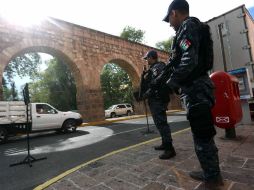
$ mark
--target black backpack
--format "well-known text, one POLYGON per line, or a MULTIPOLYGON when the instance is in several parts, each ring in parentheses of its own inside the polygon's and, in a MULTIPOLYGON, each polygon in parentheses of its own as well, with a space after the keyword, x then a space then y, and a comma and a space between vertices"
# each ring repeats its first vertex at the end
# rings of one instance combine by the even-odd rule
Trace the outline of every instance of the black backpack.
POLYGON ((211 70, 213 67, 214 58, 213 47, 213 41, 211 35, 210 28, 208 24, 204 22, 200 22, 198 19, 193 19, 194 23, 195 21, 198 27, 199 39, 199 55, 198 64, 192 72, 188 77, 185 82, 185 85, 187 85, 188 81, 189 81, 191 85, 192 81, 200 77, 200 76, 207 75, 207 72, 211 70))
POLYGON ((199 52, 200 52, 199 56, 201 59, 200 58, 200 62, 203 66, 204 70, 205 73, 213 68, 214 57, 213 50, 213 41, 211 35, 210 28, 208 24, 204 22, 200 22, 199 32, 200 34, 200 47, 199 52))

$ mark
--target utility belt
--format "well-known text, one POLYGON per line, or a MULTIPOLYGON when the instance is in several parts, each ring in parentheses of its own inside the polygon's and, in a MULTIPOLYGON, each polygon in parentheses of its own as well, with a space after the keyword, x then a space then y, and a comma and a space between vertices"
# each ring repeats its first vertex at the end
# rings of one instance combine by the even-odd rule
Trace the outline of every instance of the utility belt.
POLYGON ((183 83, 181 83, 182 88, 188 88, 194 85, 200 81, 200 80, 205 79, 207 78, 208 74, 206 73, 201 75, 194 77, 196 76, 192 77, 191 77, 185 80, 187 81, 183 83))
POLYGON ((194 104, 198 103, 205 102, 211 106, 213 106, 215 102, 214 96, 213 93, 214 86, 212 82, 210 80, 206 80, 209 79, 207 75, 206 76, 202 76, 198 78, 198 79, 188 83, 189 84, 185 85, 181 88, 182 90, 182 95, 185 95, 187 98, 189 103, 194 105, 194 104))

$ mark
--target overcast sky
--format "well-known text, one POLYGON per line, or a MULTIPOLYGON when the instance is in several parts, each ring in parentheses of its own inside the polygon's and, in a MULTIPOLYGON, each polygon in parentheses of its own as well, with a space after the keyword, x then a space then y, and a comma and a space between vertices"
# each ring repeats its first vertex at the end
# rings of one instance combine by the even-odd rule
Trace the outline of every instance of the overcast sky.
MULTIPOLYGON (((90 28, 114 35, 119 36, 124 27, 128 25, 145 31, 145 44, 152 46, 155 46, 156 42, 168 39, 174 32, 167 23, 163 22, 162 20, 166 13, 169 5, 171 1, 167 0, 106 0, 1 0, 0 12, 2 15, 7 14, 13 17, 22 18, 23 15, 28 19, 32 19, 39 15, 47 15, 90 28)), ((241 5, 245 4, 248 9, 252 8, 253 12, 254 4, 254 0, 212 0, 208 1, 202 0, 189 0, 190 8, 190 15, 198 17, 201 21, 205 21, 224 13, 241 5)))

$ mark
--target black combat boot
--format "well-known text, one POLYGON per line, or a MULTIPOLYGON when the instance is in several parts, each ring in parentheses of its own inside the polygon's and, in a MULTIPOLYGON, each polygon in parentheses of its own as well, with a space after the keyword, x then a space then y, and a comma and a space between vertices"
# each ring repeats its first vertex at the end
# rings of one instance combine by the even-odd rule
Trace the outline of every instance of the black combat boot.
POLYGON ((196 180, 205 182, 205 186, 221 186, 225 183, 223 183, 223 179, 221 175, 219 173, 219 175, 209 179, 205 179, 203 171, 193 171, 189 173, 190 177, 196 180))
POLYGON ((176 156, 176 153, 174 148, 172 144, 168 147, 170 148, 165 149, 164 153, 159 156, 159 158, 164 160, 165 159, 169 159, 176 156))
POLYGON ((158 146, 155 146, 154 149, 156 150, 165 150, 165 148, 163 144, 162 144, 158 146))
POLYGON ((190 177, 196 180, 201 181, 205 181, 204 173, 201 171, 191 171, 189 174, 190 177))

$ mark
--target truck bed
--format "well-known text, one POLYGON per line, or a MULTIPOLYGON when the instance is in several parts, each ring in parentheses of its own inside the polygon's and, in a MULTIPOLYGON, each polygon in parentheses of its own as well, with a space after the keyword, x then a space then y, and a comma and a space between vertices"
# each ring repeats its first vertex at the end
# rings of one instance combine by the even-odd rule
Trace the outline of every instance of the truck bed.
POLYGON ((0 125, 3 125, 15 123, 24 123, 27 121, 26 112, 26 105, 21 101, 14 101, 10 102, 6 101, 1 101, 0 104, 0 125))

